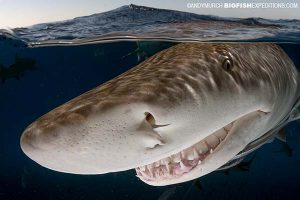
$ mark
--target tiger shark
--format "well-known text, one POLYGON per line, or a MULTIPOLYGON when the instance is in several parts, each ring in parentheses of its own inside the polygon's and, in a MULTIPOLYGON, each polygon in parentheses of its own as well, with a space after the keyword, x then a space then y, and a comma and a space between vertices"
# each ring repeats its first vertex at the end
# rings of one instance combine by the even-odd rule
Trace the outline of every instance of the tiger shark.
POLYGON ((75 98, 44 115, 28 126, 21 136, 20 142, 23 152, 30 158, 44 167, 61 172, 76 174, 101 174, 135 169, 138 177, 144 182, 150 185, 157 186, 169 185, 188 181, 205 175, 218 169, 233 159, 253 142, 262 137, 267 133, 297 118, 299 91, 299 78, 298 73, 293 63, 286 53, 276 44, 268 43, 223 43, 219 44, 207 43, 181 43, 160 52, 154 55, 130 70, 103 84, 75 98))

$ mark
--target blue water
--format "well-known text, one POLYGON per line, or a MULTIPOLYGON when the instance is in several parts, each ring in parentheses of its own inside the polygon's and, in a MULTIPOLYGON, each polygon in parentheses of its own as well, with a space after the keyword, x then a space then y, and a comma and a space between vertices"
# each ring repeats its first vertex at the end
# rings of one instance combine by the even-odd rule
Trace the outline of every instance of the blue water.
POLYGON ((173 11, 148 8, 131 5, 122 7, 112 11, 62 22, 50 23, 12 30, 2 30, 0 34, 0 108, 0 153, 1 157, 0 174, 0 200, 32 199, 144 199, 298 199, 300 189, 300 122, 296 121, 284 128, 287 135, 287 144, 277 141, 267 144, 249 156, 247 160, 254 158, 247 171, 236 168, 225 171, 218 171, 200 178, 200 182, 192 181, 176 185, 163 187, 153 187, 145 184, 136 178, 134 170, 112 174, 89 176, 72 175, 55 172, 42 167, 35 163, 23 154, 19 145, 19 139, 23 130, 34 120, 47 112, 84 92, 93 88, 109 80, 163 49, 171 46, 180 41, 237 41, 241 42, 254 41, 273 41, 278 43, 292 59, 297 67, 300 67, 299 20, 281 20, 220 18, 215 16, 206 16, 173 11), (218 27, 222 23, 228 24, 228 30, 218 27), (133 40, 139 37, 139 41, 133 40), (199 27, 195 26, 198 22, 199 27))

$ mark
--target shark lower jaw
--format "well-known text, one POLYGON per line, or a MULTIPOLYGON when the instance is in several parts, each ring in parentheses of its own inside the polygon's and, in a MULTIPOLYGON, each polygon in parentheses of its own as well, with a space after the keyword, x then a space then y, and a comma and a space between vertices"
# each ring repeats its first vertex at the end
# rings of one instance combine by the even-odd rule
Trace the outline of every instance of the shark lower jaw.
POLYGON ((188 173, 203 162, 205 158, 222 146, 222 143, 230 133, 230 131, 236 121, 233 122, 213 133, 199 142, 190 147, 168 157, 155 162, 135 169, 138 177, 143 181, 148 182, 157 182, 170 179, 174 179, 188 173))
MULTIPOLYGON (((170 156, 147 165, 135 168, 138 177, 144 182, 150 185, 156 186, 160 186, 182 182, 183 181, 176 181, 176 179, 180 179, 192 171, 197 170, 197 167, 201 167, 201 165, 205 164, 205 159, 211 156, 223 146, 223 144, 232 133, 231 129, 238 122, 240 118, 236 120, 216 131, 192 146, 177 153, 170 156)), ((256 111, 266 114, 266 112, 259 110, 256 111)))

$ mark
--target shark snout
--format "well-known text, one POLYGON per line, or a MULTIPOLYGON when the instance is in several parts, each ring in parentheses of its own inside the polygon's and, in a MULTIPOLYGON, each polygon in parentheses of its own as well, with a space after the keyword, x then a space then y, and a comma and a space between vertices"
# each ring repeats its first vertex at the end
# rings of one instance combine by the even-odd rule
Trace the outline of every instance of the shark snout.
POLYGON ((53 120, 50 125, 42 120, 36 122, 28 127, 23 133, 20 141, 22 149, 27 156, 36 162, 48 168, 62 172, 82 174, 96 174, 130 169, 138 166, 145 162, 152 162, 153 152, 157 157, 161 154, 158 150, 163 147, 166 148, 166 139, 161 135, 159 130, 170 126, 170 124, 157 120, 158 114, 141 105, 133 105, 129 106, 126 105, 108 110, 104 113, 96 111, 88 117, 78 123, 66 122, 60 124, 53 120))
POLYGON ((28 154, 33 151, 36 147, 36 145, 34 141, 36 141, 36 137, 35 136, 32 132, 26 131, 22 134, 20 141, 21 148, 25 154, 29 156, 28 154))
POLYGON ((40 155, 47 152, 55 152, 59 147, 59 143, 61 139, 59 131, 54 129, 52 130, 43 130, 39 128, 33 124, 33 125, 29 126, 23 133, 21 137, 20 142, 21 148, 25 154, 29 157, 34 159, 35 160, 40 160, 40 155))

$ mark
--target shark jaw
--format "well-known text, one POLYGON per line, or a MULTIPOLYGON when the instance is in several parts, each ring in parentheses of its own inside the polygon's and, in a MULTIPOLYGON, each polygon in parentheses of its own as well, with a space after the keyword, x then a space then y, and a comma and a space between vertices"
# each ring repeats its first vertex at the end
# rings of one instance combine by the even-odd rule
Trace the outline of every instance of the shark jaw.
POLYGON ((177 178, 193 170, 204 161, 206 157, 211 154, 220 147, 223 140, 225 140, 235 122, 235 121, 213 133, 205 138, 199 142, 190 147, 168 157, 155 162, 135 169, 138 177, 142 180, 148 183, 155 181, 160 181, 164 180, 177 178))
MULTIPOLYGON (((147 165, 142 166, 135 168, 138 179, 139 178, 144 182, 150 185, 157 186, 162 186, 180 183, 191 180, 204 175, 215 170, 225 164, 235 155, 241 150, 242 145, 228 141, 233 138, 238 139, 240 136, 237 131, 243 126, 244 122, 249 120, 257 116, 263 117, 268 116, 270 112, 266 112, 259 110, 257 110, 241 117, 216 131, 190 147, 170 156, 147 165), (225 155, 223 152, 227 149, 231 149, 231 151, 227 151, 225 155), (218 162, 215 162, 215 160, 217 156, 218 162), (234 149, 233 145, 238 147, 234 149), (221 157, 218 155, 224 155, 221 157)), ((242 142, 239 144, 244 144, 244 148, 247 142, 242 142)), ((256 131, 256 126, 252 128, 256 131)), ((266 121, 263 118, 262 121, 266 121)))

